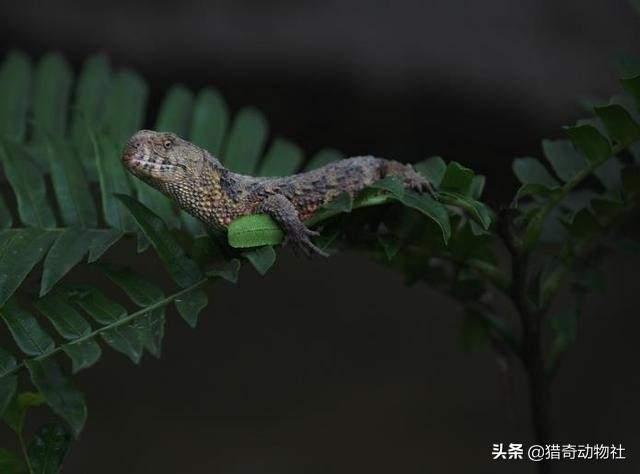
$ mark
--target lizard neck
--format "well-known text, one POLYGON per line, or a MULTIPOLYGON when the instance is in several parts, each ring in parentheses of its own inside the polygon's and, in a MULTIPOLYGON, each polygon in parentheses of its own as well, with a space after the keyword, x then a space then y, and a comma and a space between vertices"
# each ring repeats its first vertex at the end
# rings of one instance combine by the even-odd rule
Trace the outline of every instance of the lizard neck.
POLYGON ((165 193, 177 201, 180 207, 190 214, 202 221, 209 227, 226 227, 237 215, 237 190, 233 178, 233 174, 223 167, 207 161, 198 175, 190 179, 172 183, 166 183, 165 193))

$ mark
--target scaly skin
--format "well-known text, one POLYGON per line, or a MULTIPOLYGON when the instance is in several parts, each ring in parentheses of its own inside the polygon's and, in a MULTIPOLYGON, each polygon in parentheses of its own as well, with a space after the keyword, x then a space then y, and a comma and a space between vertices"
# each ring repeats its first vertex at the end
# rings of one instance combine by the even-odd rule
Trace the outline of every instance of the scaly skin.
POLYGON ((225 228, 235 219, 241 216, 262 213, 270 215, 285 231, 287 241, 308 253, 325 254, 311 242, 310 237, 319 234, 307 228, 302 221, 311 217, 317 209, 345 192, 353 196, 366 187, 387 176, 398 176, 407 188, 422 192, 434 193, 431 185, 426 179, 415 172, 411 166, 397 162, 369 156, 344 159, 315 170, 286 177, 270 178, 252 177, 231 172, 205 150, 171 133, 142 130, 132 136, 126 146, 122 156, 123 163, 131 173, 176 201, 180 207, 200 220, 209 227, 225 228))

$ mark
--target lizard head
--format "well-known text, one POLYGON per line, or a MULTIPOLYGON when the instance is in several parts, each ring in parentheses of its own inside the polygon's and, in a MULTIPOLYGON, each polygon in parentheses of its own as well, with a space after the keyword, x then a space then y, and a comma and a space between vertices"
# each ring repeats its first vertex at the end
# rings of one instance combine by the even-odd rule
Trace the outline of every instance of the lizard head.
POLYGON ((188 182, 198 178, 202 173, 207 161, 211 159, 206 151, 196 146, 172 133, 146 130, 140 130, 130 138, 123 152, 122 157, 123 164, 131 173, 154 187, 163 190, 168 186, 188 182))

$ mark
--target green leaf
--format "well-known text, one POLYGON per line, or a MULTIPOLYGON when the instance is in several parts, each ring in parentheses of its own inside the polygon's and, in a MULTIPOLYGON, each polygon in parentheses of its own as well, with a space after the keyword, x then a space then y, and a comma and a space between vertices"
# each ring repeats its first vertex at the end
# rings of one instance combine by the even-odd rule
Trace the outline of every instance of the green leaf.
POLYGON ((57 137, 46 135, 43 139, 43 147, 46 151, 53 187, 61 213, 63 221, 67 226, 75 226, 87 228, 97 226, 97 214, 95 204, 82 165, 71 147, 57 137))
POLYGON ((139 75, 131 71, 125 70, 116 74, 113 80, 111 89, 107 99, 104 126, 119 152, 123 148, 126 141, 133 133, 140 129, 143 123, 148 92, 146 85, 139 75))
POLYGON ((17 376, 8 376, 6 377, 0 377, 0 417, 2 417, 5 411, 9 405, 15 394, 17 389, 17 376))
POLYGON ((392 235, 390 236, 378 236, 378 241, 382 248, 388 261, 392 261, 399 252, 401 243, 399 239, 392 235))
POLYGON ((30 100, 31 78, 31 63, 29 58, 21 52, 12 51, 6 57, 0 69, 0 110, 0 137, 22 142, 26 136, 27 124, 27 113, 30 100))
POLYGON ((39 356, 50 352, 55 348, 55 343, 51 337, 42 329, 34 317, 26 311, 19 307, 14 300, 9 300, 0 310, 0 315, 4 320, 16 343, 21 350, 26 354, 32 356, 39 356))
POLYGON ((475 175, 472 180, 470 192, 470 197, 476 199, 480 199, 483 193, 485 187, 486 181, 485 176, 481 175, 475 175))
POLYGON ((28 274, 46 253, 57 233, 29 228, 30 229, 0 231, 0 307, 7 301, 25 279, 28 274))
POLYGON ((108 60, 105 55, 99 54, 89 57, 84 63, 80 74, 78 78, 73 106, 73 110, 71 126, 71 136, 77 156, 82 158, 82 163, 92 180, 97 177, 96 162, 90 158, 93 154, 94 149, 88 130, 101 130, 106 110, 106 99, 111 79, 111 73, 108 60))
POLYGON ((51 423, 43 426, 38 430, 28 448, 28 454, 33 474, 59 474, 63 461, 70 447, 72 436, 63 425, 56 423, 51 423))
POLYGON ((70 381, 62 374, 61 370, 55 361, 49 358, 41 360, 26 360, 25 363, 30 373, 33 384, 37 388, 53 411, 67 422, 71 428, 75 437, 78 437, 86 421, 87 411, 83 395, 72 386, 70 381))
POLYGON ((98 344, 94 339, 87 339, 66 344, 62 347, 64 352, 68 355, 72 362, 72 373, 75 374, 81 370, 89 367, 96 363, 100 358, 102 354, 102 350, 98 344))
POLYGON ((81 230, 70 228, 63 231, 55 241, 46 257, 44 261, 40 292, 40 296, 46 295, 60 279, 64 276, 76 265, 82 260, 87 253, 91 242, 91 232, 87 230, 81 230))
POLYGON ((337 161, 344 158, 344 154, 337 150, 333 149, 322 149, 315 154, 307 163, 305 167, 305 171, 308 171, 322 167, 332 162, 337 161))
POLYGON ((207 150, 214 156, 219 156, 222 150, 222 143, 226 133, 229 119, 229 115, 227 107, 223 99, 217 90, 209 88, 205 88, 198 95, 196 99, 194 108, 190 134, 190 138, 193 143, 207 150))
POLYGON ((175 304, 178 311, 181 316, 187 323, 190 327, 195 328, 197 324, 199 313, 208 305, 208 297, 205 291, 199 288, 197 288, 184 294, 175 300, 175 304))
MULTIPOLYGON (((438 225, 442 233, 443 241, 447 243, 451 235, 451 227, 448 212, 444 206, 425 194, 419 194, 409 190, 405 190, 401 183, 393 177, 389 177, 374 183, 371 187, 377 189, 382 189, 390 192, 392 196, 406 206, 417 210, 431 219, 438 225)), ((452 173, 457 173, 466 174, 465 170, 456 170, 454 166, 452 173)), ((443 178, 443 188, 445 181, 443 178)), ((450 179, 454 179, 453 175, 450 179)), ((458 176, 457 180, 462 176, 458 176)), ((451 182, 452 187, 454 182, 451 182)), ((471 181, 469 180, 469 186, 471 181)))
POLYGON ((470 195, 471 191, 471 187, 473 182, 474 174, 472 170, 463 166, 456 162, 450 162, 446 170, 439 187, 443 190, 456 192, 466 196, 470 195))
POLYGON ((594 165, 605 161, 613 154, 608 140, 594 127, 590 125, 579 125, 581 126, 569 127, 566 129, 575 147, 580 150, 590 164, 594 165))
POLYGON ((178 85, 172 87, 167 93, 164 100, 161 105, 155 125, 155 131, 161 131, 172 132, 187 139, 190 126, 194 99, 192 93, 182 85, 178 85))
POLYGON ((476 220, 485 230, 490 227, 492 220, 491 214, 488 208, 484 204, 469 197, 455 193, 443 191, 440 196, 441 201, 445 204, 457 206, 471 214, 472 218, 476 220))
POLYGON ((141 307, 146 307, 158 302, 164 298, 164 292, 158 287, 152 283, 146 278, 139 275, 127 268, 110 265, 102 267, 106 275, 128 295, 135 304, 141 307))
POLYGON ((0 377, 3 377, 7 374, 12 371, 17 367, 17 363, 15 358, 9 353, 0 346, 0 377))
POLYGON ((206 275, 209 277, 214 277, 221 278, 231 283, 237 283, 239 275, 239 271, 241 266, 239 259, 233 259, 228 261, 221 267, 207 270, 206 275))
POLYGON ((5 449, 0 448, 0 471, 4 474, 28 474, 27 468, 21 458, 14 453, 5 449))
POLYGON ((621 81, 623 86, 633 97, 636 103, 636 107, 640 110, 640 75, 635 75, 632 77, 625 78, 621 81))
POLYGON ((113 245, 121 239, 125 235, 122 231, 115 229, 107 229, 93 232, 93 236, 89 248, 89 252, 88 263, 92 263, 96 261, 113 245))
POLYGON ((304 157, 302 150, 294 143, 287 140, 278 138, 274 140, 269 150, 265 156, 258 172, 258 176, 287 176, 293 174, 299 169, 304 157))
POLYGON ((55 53, 46 55, 39 61, 34 76, 33 105, 35 141, 43 142, 47 134, 61 137, 66 134, 67 114, 72 81, 72 72, 67 62, 61 55, 55 53))
POLYGON ((0 142, 0 160, 3 164, 5 173, 18 202, 18 212, 21 220, 25 225, 44 228, 56 226, 56 221, 46 193, 45 182, 42 175, 33 163, 22 146, 7 142, 0 142))
POLYGON ((523 158, 516 158, 513 162, 513 171, 520 182, 524 184, 534 184, 541 185, 549 189, 553 189, 559 186, 558 182, 537 159, 528 157, 523 158))
POLYGON ((60 335, 67 340, 74 340, 87 335, 91 332, 91 327, 89 324, 61 293, 54 293, 33 302, 36 309, 46 317, 52 324, 60 335))
POLYGON ((164 306, 150 311, 136 318, 131 325, 134 329, 138 331, 139 337, 142 344, 149 352, 157 358, 161 356, 161 346, 164 335, 164 329, 166 316, 164 306))
POLYGON ((22 392, 12 399, 2 418, 9 427, 16 433, 22 433, 26 413, 30 408, 37 407, 43 404, 45 401, 43 397, 40 393, 28 392, 22 392))
POLYGON ((13 218, 9 209, 4 199, 0 193, 0 230, 6 229, 11 227, 13 223, 13 218))
POLYGON ((153 246, 164 264, 169 273, 177 284, 184 288, 193 284, 202 279, 202 275, 197 264, 187 256, 184 250, 170 233, 163 221, 140 203, 129 196, 119 195, 117 197, 131 214, 139 227, 153 246))
POLYGON ((615 157, 605 161, 594 170, 594 174, 600 181, 606 189, 613 190, 621 190, 622 182, 621 172, 623 167, 619 160, 615 157))
POLYGON ((640 138, 640 126, 622 106, 617 104, 613 104, 594 108, 596 115, 601 119, 605 126, 610 137, 623 147, 627 146, 640 138))
POLYGON ((102 205, 105 220, 109 226, 114 227, 126 232, 132 230, 132 225, 131 220, 125 210, 121 208, 114 196, 117 193, 131 194, 132 191, 130 182, 125 170, 120 161, 119 154, 119 150, 113 142, 103 137, 96 139, 94 134, 90 133, 94 146, 94 151, 100 184, 102 205))
MULTIPOLYGON (((108 298, 99 290, 95 288, 90 288, 80 294, 76 302, 98 323, 104 325, 108 325, 116 323, 128 315, 126 309, 119 304, 108 298)), ((135 363, 139 363, 142 353, 143 342, 138 330, 130 324, 124 323, 102 332, 101 335, 104 341, 117 351, 122 353, 128 357, 135 363)))
POLYGON ((447 166, 443 159, 438 156, 434 156, 416 164, 414 168, 431 182, 436 187, 440 186, 447 170, 447 166))
POLYGON ((228 228, 228 241, 230 246, 236 248, 247 248, 265 245, 275 245, 281 243, 285 234, 278 225, 270 216, 263 214, 256 214, 241 217, 232 221, 228 228))
POLYGON ((261 112, 253 108, 243 108, 236 116, 232 125, 225 147, 225 151, 223 155, 225 165, 232 171, 243 174, 254 174, 257 164, 262 152, 267 137, 268 129, 267 122, 261 112))
POLYGON ((587 164, 582 156, 576 150, 570 141, 566 140, 543 140, 542 145, 545 156, 550 163, 554 171, 559 178, 565 182, 569 181, 586 168, 587 164))
POLYGON ((251 263, 260 275, 265 275, 275 262, 276 258, 276 254, 272 246, 265 246, 243 252, 243 256, 251 263))
POLYGON ((118 303, 106 297, 103 292, 95 288, 91 287, 82 290, 75 300, 82 309, 86 312, 97 322, 102 325, 108 325, 118 321, 127 315, 126 309, 118 303))

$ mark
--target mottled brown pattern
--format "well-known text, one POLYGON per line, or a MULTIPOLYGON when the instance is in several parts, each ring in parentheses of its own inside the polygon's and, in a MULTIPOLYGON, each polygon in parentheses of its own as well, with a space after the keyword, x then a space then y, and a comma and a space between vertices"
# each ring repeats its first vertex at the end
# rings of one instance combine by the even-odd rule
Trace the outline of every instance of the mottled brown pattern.
POLYGON ((324 253, 311 242, 310 237, 317 234, 302 223, 314 214, 317 209, 345 191, 353 196, 359 191, 386 176, 398 176, 407 187, 421 192, 432 191, 430 183, 414 171, 411 166, 397 162, 369 156, 351 158, 335 162, 315 170, 281 178, 260 178, 233 173, 222 166, 220 162, 206 151, 170 133, 141 130, 131 137, 122 155, 123 163, 132 174, 174 199, 180 207, 211 227, 227 227, 236 217, 258 213, 265 213, 273 217, 284 230, 289 241, 306 252, 324 253))

